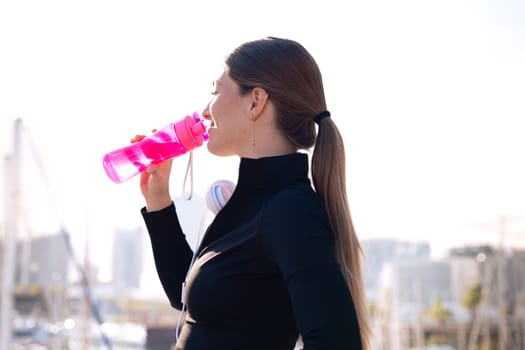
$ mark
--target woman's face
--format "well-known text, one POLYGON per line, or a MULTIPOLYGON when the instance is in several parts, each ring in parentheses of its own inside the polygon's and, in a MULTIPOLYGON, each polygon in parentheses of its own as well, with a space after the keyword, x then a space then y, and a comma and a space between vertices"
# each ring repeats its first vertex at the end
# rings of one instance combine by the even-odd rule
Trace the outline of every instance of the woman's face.
POLYGON ((213 97, 206 107, 202 114, 204 118, 211 121, 211 126, 209 130, 209 140, 207 144, 208 150, 215 155, 224 156, 238 155, 243 156, 247 147, 252 145, 252 135, 253 121, 249 112, 251 107, 250 94, 241 97, 239 86, 229 76, 226 69, 214 83, 213 81, 212 92, 213 97))

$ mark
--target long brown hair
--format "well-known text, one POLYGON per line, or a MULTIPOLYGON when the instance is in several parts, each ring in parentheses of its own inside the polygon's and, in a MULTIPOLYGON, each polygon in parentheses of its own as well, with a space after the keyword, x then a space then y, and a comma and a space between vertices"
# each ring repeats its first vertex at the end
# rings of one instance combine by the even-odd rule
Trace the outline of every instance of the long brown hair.
POLYGON ((353 226, 346 191, 345 156, 343 141, 338 129, 331 118, 324 118, 319 124, 317 133, 313 118, 319 113, 327 109, 321 73, 316 62, 303 46, 292 40, 270 37, 264 39, 248 42, 235 49, 226 59, 230 77, 239 84, 242 92, 247 92, 257 86, 266 89, 275 107, 278 125, 283 133, 300 149, 311 149, 314 145, 311 170, 314 187, 326 208, 336 241, 336 256, 354 302, 359 324, 362 345, 364 349, 369 348, 369 337, 371 333, 367 313, 367 303, 361 269, 362 249, 353 226))

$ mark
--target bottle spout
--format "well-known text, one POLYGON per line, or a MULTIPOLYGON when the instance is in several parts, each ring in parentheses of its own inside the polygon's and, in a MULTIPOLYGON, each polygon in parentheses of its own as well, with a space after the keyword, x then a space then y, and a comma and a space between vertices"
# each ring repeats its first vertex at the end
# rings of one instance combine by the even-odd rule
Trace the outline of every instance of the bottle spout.
POLYGON ((191 131, 194 137, 198 137, 200 136, 204 137, 205 140, 209 139, 208 138, 207 130, 208 128, 206 121, 202 120, 195 124, 191 127, 191 131))
POLYGON ((192 116, 196 123, 191 127, 191 131, 194 137, 198 137, 202 136, 205 142, 209 139, 209 136, 207 132, 211 124, 211 122, 210 121, 203 118, 201 116, 198 112, 194 112, 192 116))
POLYGON ((180 142, 184 148, 188 151, 202 145, 204 141, 208 140, 207 128, 203 122, 203 119, 199 117, 198 113, 194 113, 193 116, 188 116, 182 120, 176 122, 174 126, 176 134, 180 142))

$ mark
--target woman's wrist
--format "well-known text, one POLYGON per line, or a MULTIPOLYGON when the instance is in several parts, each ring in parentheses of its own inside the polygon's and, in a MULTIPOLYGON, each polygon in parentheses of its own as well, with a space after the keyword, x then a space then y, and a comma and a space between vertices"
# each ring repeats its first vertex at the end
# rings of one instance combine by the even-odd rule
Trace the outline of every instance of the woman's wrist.
POLYGON ((146 199, 146 208, 147 212, 159 211, 160 210, 164 209, 172 204, 173 202, 172 198, 168 195, 156 198, 146 199))

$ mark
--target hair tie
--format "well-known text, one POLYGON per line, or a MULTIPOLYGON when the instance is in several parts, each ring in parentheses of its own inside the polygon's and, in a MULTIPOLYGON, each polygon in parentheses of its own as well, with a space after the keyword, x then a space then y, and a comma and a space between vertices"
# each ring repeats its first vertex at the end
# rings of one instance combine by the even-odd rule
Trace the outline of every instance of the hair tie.
POLYGON ((322 120, 327 117, 331 117, 329 116, 331 115, 329 111, 322 111, 313 118, 314 122, 318 124, 319 125, 321 121, 322 120))

